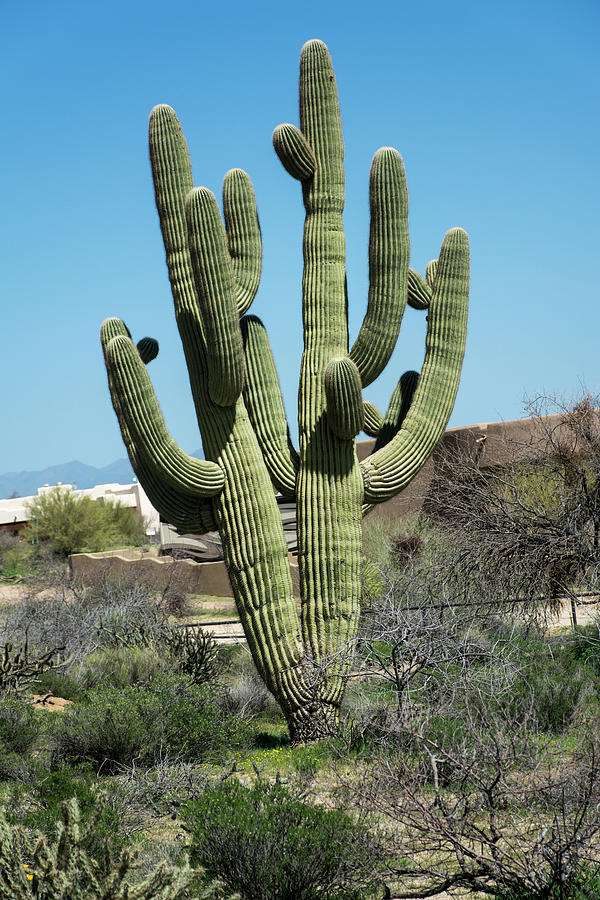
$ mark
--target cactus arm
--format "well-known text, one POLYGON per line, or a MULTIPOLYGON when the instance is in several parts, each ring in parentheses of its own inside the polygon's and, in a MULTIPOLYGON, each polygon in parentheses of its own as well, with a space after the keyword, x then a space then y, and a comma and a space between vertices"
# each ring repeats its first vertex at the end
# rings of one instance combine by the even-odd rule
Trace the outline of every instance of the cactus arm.
POLYGON ((438 260, 434 259, 429 262, 426 267, 426 282, 428 287, 432 290, 434 285, 437 270, 438 260))
POLYGON ((250 315, 240 321, 246 362, 246 378, 243 394, 246 407, 263 455, 264 460, 274 486, 288 499, 295 499, 296 483, 298 467, 298 454, 292 445, 279 382, 266 331, 260 318, 250 315))
POLYGON ((402 426, 390 443, 369 457, 363 465, 366 503, 378 503, 389 499, 404 488, 429 457, 446 426, 455 400, 465 348, 469 282, 469 248, 467 234, 461 229, 453 229, 447 233, 440 254, 434 289, 429 309, 425 359, 413 401, 402 426))
POLYGON ((189 494, 177 491, 156 475, 154 470, 136 452, 135 445, 128 443, 124 435, 124 440, 132 466, 151 503, 159 512, 162 519, 172 525, 181 533, 198 535, 217 530, 217 523, 214 515, 212 500, 192 498, 189 494))
POLYGON ((308 142, 300 130, 291 123, 283 123, 274 130, 272 138, 274 148, 283 166, 290 175, 300 181, 305 181, 313 175, 317 166, 316 158, 308 142))
POLYGON ((300 128, 318 163, 313 176, 302 182, 305 217, 303 249, 303 319, 304 341, 299 390, 299 412, 300 465, 297 492, 298 530, 298 557, 302 606, 302 632, 308 658, 314 661, 322 683, 318 704, 311 714, 308 724, 301 719, 307 712, 300 710, 291 727, 296 739, 302 739, 305 727, 311 735, 334 727, 343 687, 343 648, 354 639, 360 591, 361 510, 363 487, 355 451, 355 441, 337 437, 329 427, 324 375, 330 360, 348 357, 347 302, 345 288, 345 244, 342 219, 344 200, 343 139, 335 78, 328 50, 321 41, 309 41, 302 49, 300 68, 300 128))
POLYGON ((212 192, 205 188, 192 189, 185 202, 189 246, 206 340, 205 349, 208 367, 208 389, 212 401, 220 407, 232 406, 241 394, 244 377, 244 359, 242 339, 239 326, 232 265, 227 248, 226 237, 216 200, 212 192))
POLYGON ((349 357, 334 359, 330 361, 325 370, 324 376, 325 392, 327 408, 327 419, 329 426, 335 435, 341 439, 351 440, 362 430, 364 419, 364 413, 361 381, 358 369, 349 357))
POLYGON ((392 394, 386 415, 379 432, 373 452, 388 444, 391 439, 397 434, 409 410, 418 384, 419 374, 414 371, 407 371, 401 377, 392 394))
POLYGON ((262 243, 255 196, 251 181, 247 174, 242 169, 232 169, 225 176, 223 187, 223 208, 227 238, 227 246, 233 269, 238 316, 244 315, 254 300, 260 283, 262 262, 262 243))
POLYGON ((111 339, 106 348, 106 358, 110 382, 119 399, 120 411, 137 453, 164 482, 180 492, 198 498, 215 496, 223 489, 224 475, 219 466, 213 462, 198 460, 185 454, 176 444, 167 431, 162 414, 144 365, 132 341, 127 336, 116 336, 111 339))
POLYGON ((431 288, 418 272, 411 268, 408 269, 408 289, 407 302, 413 309, 422 310, 428 308, 431 300, 431 288))
MULTIPOLYGON (((121 398, 111 378, 111 369, 107 365, 108 382, 114 409, 119 423, 122 436, 133 470, 152 504, 164 520, 170 523, 183 533, 202 534, 217 528, 210 499, 199 499, 179 491, 163 482, 151 465, 147 464, 137 450, 126 424, 126 417, 122 407, 121 398)), ((119 335, 130 338, 130 333, 125 324, 119 318, 109 318, 102 324, 101 337, 102 348, 106 359, 106 350, 111 339, 119 335)))
POLYGON ((368 401, 364 401, 363 405, 364 409, 364 420, 363 431, 370 437, 376 438, 383 424, 384 418, 382 414, 372 402, 368 401))
POLYGON ((350 358, 358 368, 363 387, 368 386, 379 376, 387 364, 396 344, 406 304, 408 262, 410 249, 408 229, 408 199, 403 161, 399 153, 392 148, 380 148, 373 158, 370 177, 370 204, 371 218, 369 248, 369 290, 367 311, 362 326, 350 352, 350 358))
POLYGON ((184 204, 185 198, 193 187, 193 177, 187 144, 175 112, 170 106, 159 105, 152 110, 149 122, 149 147, 156 203, 166 256, 166 260, 178 324, 181 313, 187 312, 185 327, 191 329, 190 338, 201 339, 201 327, 198 315, 190 256, 188 251, 184 204))
POLYGON ((159 345, 156 339, 149 337, 143 337, 137 344, 137 349, 141 358, 143 363, 147 364, 156 358, 159 352, 159 345))

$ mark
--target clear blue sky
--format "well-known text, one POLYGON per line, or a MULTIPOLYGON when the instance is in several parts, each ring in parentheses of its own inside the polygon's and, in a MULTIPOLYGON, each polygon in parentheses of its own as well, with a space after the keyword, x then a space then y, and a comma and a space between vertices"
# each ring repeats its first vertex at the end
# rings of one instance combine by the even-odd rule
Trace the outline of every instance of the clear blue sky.
MULTIPOLYGON (((452 420, 454 425, 521 416, 523 395, 540 391, 575 392, 582 381, 592 390, 600 390, 600 294, 598 286, 600 116, 598 110, 600 6, 596 0, 471 0, 403 2, 206 3, 199 0, 3 1, 0 52, 3 85, 1 267, 4 438, 0 450, 0 472, 33 469, 74 459, 101 466, 125 454, 108 395, 98 339, 99 324, 109 314, 123 317, 136 337, 157 336, 162 351, 150 370, 170 431, 187 452, 200 446, 182 354, 173 317, 147 159, 147 115, 155 103, 169 103, 177 110, 191 149, 196 181, 219 193, 225 171, 237 165, 249 171, 257 193, 264 243, 263 281, 252 310, 268 325, 290 419, 294 421, 301 344, 300 301, 302 207, 299 186, 283 170, 271 147, 271 129, 281 121, 297 121, 297 82, 299 49, 308 38, 323 38, 333 55, 342 107, 347 165, 346 228, 352 338, 357 334, 367 294, 368 172, 372 154, 381 145, 397 146, 406 163, 411 209, 412 265, 420 270, 436 255, 446 229, 459 225, 469 230, 472 252, 471 320, 462 384, 452 420)), ((385 373, 365 394, 383 410, 399 374, 421 365, 425 325, 422 314, 408 309, 398 347, 385 373)))

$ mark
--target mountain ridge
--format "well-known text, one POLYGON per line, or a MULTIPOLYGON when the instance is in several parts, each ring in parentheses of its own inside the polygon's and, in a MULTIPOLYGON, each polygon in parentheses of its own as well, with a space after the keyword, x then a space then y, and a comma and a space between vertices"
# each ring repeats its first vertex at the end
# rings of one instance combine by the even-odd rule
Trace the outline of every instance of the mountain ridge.
MULTIPOLYGON (((75 460, 69 462, 56 464, 37 470, 28 470, 0 474, 0 498, 7 499, 14 495, 23 497, 35 495, 40 486, 60 484, 75 484, 77 489, 87 489, 99 484, 114 483, 128 484, 135 480, 135 475, 128 459, 120 458, 105 466, 97 467, 75 460)), ((189 455, 202 459, 202 451, 198 450, 189 455)))

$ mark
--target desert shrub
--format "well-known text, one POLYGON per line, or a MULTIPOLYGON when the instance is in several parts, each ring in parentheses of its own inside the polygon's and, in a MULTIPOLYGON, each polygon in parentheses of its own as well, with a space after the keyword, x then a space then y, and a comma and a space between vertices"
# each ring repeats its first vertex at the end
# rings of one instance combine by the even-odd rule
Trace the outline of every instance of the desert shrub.
POLYGON ((31 752, 37 742, 41 729, 40 714, 35 711, 32 706, 17 696, 0 695, 0 781, 8 781, 28 783, 36 769, 37 763, 31 752))
POLYGON ((100 686, 104 687, 123 688, 127 686, 148 682, 168 670, 168 664, 153 647, 137 647, 104 647, 87 656, 78 667, 73 670, 72 678, 76 685, 83 691, 100 686))
POLYGON ((251 738, 249 730, 236 718, 223 712, 214 702, 214 692, 208 688, 194 685, 182 677, 164 675, 149 683, 119 689, 106 687, 90 693, 87 698, 63 716, 53 736, 53 758, 75 761, 89 761, 106 772, 136 761, 143 764, 152 764, 162 753, 170 752, 184 759, 201 759, 226 757, 231 749, 249 745, 251 738))
POLYGON ((248 655, 244 655, 233 659, 232 663, 227 670, 227 684, 219 696, 217 701, 224 710, 245 719, 253 718, 268 709, 278 709, 276 702, 262 680, 252 660, 248 655))
POLYGON ((41 674, 36 683, 36 690, 41 694, 48 694, 54 697, 58 697, 73 701, 81 698, 84 694, 84 690, 79 679, 75 677, 69 672, 58 670, 49 670, 41 674))
POLYGON ((582 661, 591 667, 595 675, 600 675, 600 621, 596 623, 578 627, 576 630, 563 638, 561 649, 566 656, 578 661, 582 661))
POLYGON ((71 666, 75 666, 86 656, 104 646, 144 646, 153 641, 166 625, 166 614, 157 608, 155 599, 147 586, 132 578, 116 579, 102 575, 85 586, 64 582, 41 592, 34 590, 9 612, 0 626, 0 644, 7 640, 18 644, 27 633, 30 648, 64 647, 63 655, 71 659, 71 666))
POLYGON ((525 887, 505 890, 501 888, 495 895, 497 900, 596 900, 600 895, 600 868, 583 865, 578 867, 576 872, 570 874, 564 880, 553 885, 545 885, 539 892, 525 887))
POLYGON ((345 813, 307 805, 296 798, 280 784, 270 784, 260 781, 249 789, 233 779, 219 785, 185 806, 182 813, 185 824, 191 835, 190 849, 192 861, 205 866, 207 877, 219 877, 230 890, 239 892, 243 900, 310 900, 320 897, 341 900, 365 896, 365 885, 374 886, 373 865, 373 844, 364 828, 358 825, 345 813))
POLYGON ((40 730, 39 716, 30 704, 14 696, 0 695, 0 753, 11 752, 22 754, 27 752, 36 740, 40 730))
POLYGON ((0 532, 0 575, 4 578, 14 578, 28 574, 32 553, 32 547, 28 542, 9 532, 0 532))
POLYGON ((521 674, 514 681, 509 691, 496 701, 514 716, 532 715, 541 731, 561 733, 583 712, 597 711, 597 698, 600 687, 600 681, 588 659, 580 657, 569 647, 561 647, 556 642, 529 641, 521 643, 521 674))
POLYGON ((95 501, 88 496, 77 494, 58 486, 32 499, 28 507, 31 522, 25 532, 31 540, 49 542, 55 552, 65 556, 74 552, 103 550, 118 546, 141 546, 146 542, 145 525, 135 510, 118 503, 95 501))

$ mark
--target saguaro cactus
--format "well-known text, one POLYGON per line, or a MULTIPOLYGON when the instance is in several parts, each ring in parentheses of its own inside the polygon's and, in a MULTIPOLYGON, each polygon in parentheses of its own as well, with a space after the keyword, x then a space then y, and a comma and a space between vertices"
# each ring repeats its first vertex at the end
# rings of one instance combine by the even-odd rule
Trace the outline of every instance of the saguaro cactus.
POLYGON ((113 403, 134 470, 159 512, 177 527, 198 534, 218 526, 237 607, 258 670, 281 705, 294 741, 308 741, 336 730, 346 671, 347 649, 355 638, 361 585, 361 520, 365 510, 402 490, 428 458, 447 425, 457 391, 465 345, 469 272, 468 238, 460 228, 447 233, 436 265, 429 265, 426 279, 409 269, 408 204, 403 163, 398 151, 386 147, 376 152, 370 174, 369 296, 363 326, 349 351, 345 270, 343 140, 336 85, 328 49, 316 39, 303 46, 300 68, 300 128, 285 123, 274 130, 274 148, 287 171, 301 183, 305 208, 303 300, 304 349, 299 384, 299 452, 291 444, 278 380, 265 329, 258 317, 245 315, 258 289, 261 267, 261 239, 253 190, 247 174, 237 169, 226 174, 223 191, 224 225, 214 195, 204 187, 194 188, 185 138, 172 108, 158 105, 150 116, 150 159, 177 320, 184 349, 206 461, 194 460, 179 449, 167 431, 144 365, 157 354, 156 342, 146 338, 135 345, 122 321, 108 318, 102 326, 102 340, 113 403), (421 374, 404 374, 385 417, 362 399, 362 389, 379 376, 394 349, 407 299, 414 308, 428 310, 426 352, 421 374), (297 502, 300 613, 294 598, 286 545, 273 487, 297 502), (354 440, 362 428, 380 437, 377 450, 360 466, 354 440))

